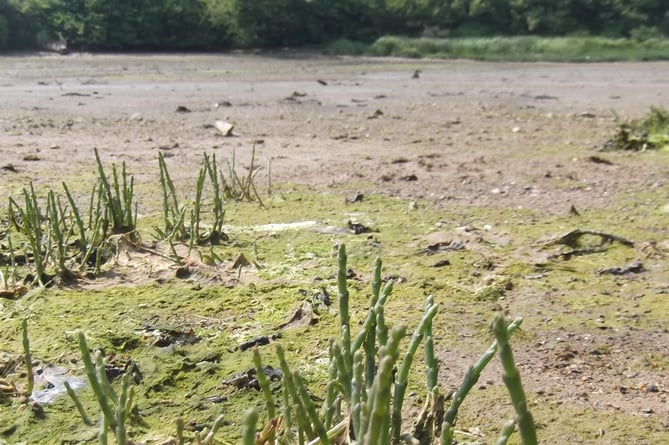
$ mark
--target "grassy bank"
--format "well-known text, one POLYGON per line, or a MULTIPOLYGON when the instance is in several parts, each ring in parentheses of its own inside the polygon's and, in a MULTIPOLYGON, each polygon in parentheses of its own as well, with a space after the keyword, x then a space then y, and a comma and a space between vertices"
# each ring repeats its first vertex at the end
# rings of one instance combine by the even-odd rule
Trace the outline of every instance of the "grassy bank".
POLYGON ((452 59, 470 59, 488 61, 535 61, 568 62, 640 61, 651 60, 669 60, 669 39, 650 39, 643 41, 628 39, 611 39, 599 37, 540 37, 532 36, 510 37, 466 38, 411 38, 391 36, 384 36, 369 46, 349 41, 336 41, 327 50, 337 54, 364 54, 376 56, 452 59))

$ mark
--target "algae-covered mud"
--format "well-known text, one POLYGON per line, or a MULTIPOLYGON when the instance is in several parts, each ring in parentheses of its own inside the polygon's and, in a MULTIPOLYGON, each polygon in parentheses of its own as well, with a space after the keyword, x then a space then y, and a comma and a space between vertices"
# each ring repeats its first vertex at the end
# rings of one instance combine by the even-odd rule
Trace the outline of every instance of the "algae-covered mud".
MULTIPOLYGON (((87 426, 59 382, 86 380, 77 338, 82 331, 92 349, 101 351, 110 376, 133 369, 136 409, 127 427, 134 442, 159 444, 176 435, 176 419, 184 419, 186 441, 192 442, 222 414, 224 420, 214 438, 220 443, 238 443, 245 410, 265 404, 261 393, 246 381, 256 347, 267 365, 278 367, 274 346, 279 343, 317 401, 322 398, 328 374, 328 342, 339 335, 336 250, 344 242, 348 250, 352 329, 362 324, 367 310, 374 258, 383 258, 383 280, 396 283, 385 309, 386 320, 414 328, 422 316, 427 294, 440 306, 433 327, 442 393, 457 388, 467 369, 492 342, 490 324, 497 312, 525 320, 511 342, 542 443, 665 443, 669 435, 669 277, 669 154, 665 151, 599 151, 615 135, 621 118, 640 119, 653 107, 669 108, 667 63, 565 64, 499 64, 391 59, 328 58, 299 54, 237 55, 94 55, 0 57, 0 215, 0 256, 3 279, 0 302, 0 443, 97 443, 98 425, 87 426), (139 237, 131 242, 117 236, 99 273, 82 273, 73 280, 43 287, 9 281, 9 239, 20 240, 8 218, 10 197, 20 203, 31 182, 42 206, 50 189, 65 202, 62 181, 85 210, 97 177, 95 147, 107 171, 122 164, 133 178, 139 237), (213 245, 171 247, 155 239, 164 217, 158 154, 163 156, 182 206, 192 206, 204 153, 213 154, 224 177, 254 178, 254 200, 226 198, 223 230, 228 237, 213 245), (40 404, 21 399, 27 384, 21 325, 26 318, 40 404)), ((463 443, 495 443, 502 425, 515 416, 495 360, 461 407, 455 435, 463 443)), ((424 364, 419 358, 409 382, 407 418, 420 411, 425 401, 424 364)), ((101 411, 88 384, 76 391, 88 416, 97 423, 101 411)), ((210 207, 205 207, 202 220, 211 220, 210 207)), ((28 256, 17 240, 16 254, 28 256)))

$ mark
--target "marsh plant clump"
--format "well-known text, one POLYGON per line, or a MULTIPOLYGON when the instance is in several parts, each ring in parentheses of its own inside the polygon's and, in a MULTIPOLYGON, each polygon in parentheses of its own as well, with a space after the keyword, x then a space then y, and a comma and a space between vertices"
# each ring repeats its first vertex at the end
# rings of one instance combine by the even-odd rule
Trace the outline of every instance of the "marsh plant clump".
MULTIPOLYGON (((83 276, 99 276, 104 266, 118 255, 120 246, 139 246, 142 242, 137 220, 138 216, 134 177, 128 173, 124 162, 120 168, 112 164, 111 175, 106 172, 97 150, 94 150, 97 167, 97 179, 91 190, 88 203, 84 206, 77 200, 66 183, 62 183, 63 195, 49 188, 44 198, 38 194, 32 182, 23 189, 21 198, 8 197, 7 224, 0 229, 0 285, 6 297, 16 297, 26 292, 30 286, 46 286, 56 282, 70 283, 83 276)), ((157 240, 171 246, 172 260, 179 262, 182 258, 175 250, 175 243, 187 244, 189 256, 194 247, 216 245, 229 239, 223 228, 225 212, 224 202, 231 200, 261 201, 254 182, 258 170, 253 162, 248 176, 239 177, 233 161, 228 163, 228 177, 218 168, 215 156, 204 153, 203 165, 198 174, 195 198, 190 205, 182 205, 162 154, 158 159, 162 201, 163 227, 154 227, 154 234, 157 240), (209 221, 204 215, 212 215, 209 221)))
POLYGON ((459 408, 493 357, 499 354, 504 370, 503 376, 517 416, 504 426, 498 444, 505 444, 517 424, 523 445, 538 444, 534 423, 508 341, 510 334, 519 327, 521 318, 508 324, 500 314, 494 321, 495 341, 474 365, 470 367, 459 389, 449 400, 441 393, 438 380, 439 362, 435 359, 432 322, 439 309, 431 296, 427 296, 423 316, 412 335, 408 348, 403 353, 400 346, 407 333, 407 326, 394 324, 384 316, 384 306, 392 292, 393 281, 383 284, 381 277, 381 259, 375 261, 368 312, 359 333, 353 334, 349 312, 349 293, 347 285, 347 259, 345 246, 340 244, 338 254, 338 273, 340 340, 329 342, 330 365, 324 400, 319 408, 311 398, 303 377, 287 363, 283 347, 277 344, 276 352, 283 374, 280 403, 276 401, 264 372, 259 352, 255 352, 254 361, 265 404, 267 423, 260 433, 254 434, 260 416, 254 408, 245 415, 242 437, 245 445, 285 443, 306 444, 384 444, 395 443, 448 444, 452 442, 459 408), (409 378, 416 375, 410 372, 418 350, 422 344, 427 368, 425 390, 428 401, 417 417, 409 419, 403 408, 409 378), (412 429, 408 428, 409 420, 414 420, 412 429))

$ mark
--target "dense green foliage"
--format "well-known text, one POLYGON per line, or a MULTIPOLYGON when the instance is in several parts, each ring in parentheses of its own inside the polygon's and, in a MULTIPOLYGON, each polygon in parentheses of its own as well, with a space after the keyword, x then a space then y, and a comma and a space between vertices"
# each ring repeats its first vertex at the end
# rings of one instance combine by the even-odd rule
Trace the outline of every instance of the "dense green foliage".
POLYGON ((220 49, 234 47, 269 47, 320 44, 344 38, 349 40, 370 42, 383 35, 474 37, 506 35, 595 35, 609 37, 625 37, 640 41, 669 34, 669 5, 666 0, 459 0, 146 0, 139 2, 128 0, 0 0, 0 48, 25 48, 42 46, 48 42, 61 41, 73 49, 220 49))
MULTIPOLYGON (((375 56, 393 56, 398 57, 468 59, 491 61, 511 61, 526 62, 541 61, 564 62, 594 62, 664 60, 669 60, 669 39, 650 39, 640 42, 630 39, 615 39, 599 37, 549 37, 527 36, 460 38, 414 38, 385 36, 376 40, 373 44, 364 46, 358 53, 364 53, 375 56)), ((329 51, 336 54, 355 54, 355 48, 343 45, 341 41, 327 47, 329 51)))

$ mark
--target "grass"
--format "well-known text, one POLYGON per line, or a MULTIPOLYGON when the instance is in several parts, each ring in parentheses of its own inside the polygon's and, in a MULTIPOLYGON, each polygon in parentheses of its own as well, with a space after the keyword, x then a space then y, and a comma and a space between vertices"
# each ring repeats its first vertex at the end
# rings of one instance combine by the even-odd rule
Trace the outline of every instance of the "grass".
MULTIPOLYGON (((455 38, 412 38, 393 36, 383 36, 367 47, 364 53, 371 56, 452 59, 468 59, 490 61, 534 62, 538 61, 557 62, 591 62, 669 60, 669 39, 651 39, 640 41, 633 39, 614 39, 599 37, 545 37, 529 36, 507 37, 455 38)), ((362 52, 359 45, 344 41, 334 43, 326 50, 338 54, 358 54, 362 52)))

